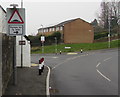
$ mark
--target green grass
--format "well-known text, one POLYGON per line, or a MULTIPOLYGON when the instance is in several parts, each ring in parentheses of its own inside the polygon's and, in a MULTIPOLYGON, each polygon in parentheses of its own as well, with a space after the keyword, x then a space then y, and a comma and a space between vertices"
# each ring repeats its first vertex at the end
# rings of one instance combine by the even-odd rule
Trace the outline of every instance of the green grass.
MULTIPOLYGON (((103 49, 107 49, 108 47, 108 42, 100 42, 98 43, 87 43, 73 44, 61 44, 57 45, 58 53, 59 51, 66 52, 80 52, 81 47, 83 50, 83 51, 94 50, 103 49), (71 47, 71 49, 65 49, 65 47, 71 47)), ((44 46, 44 53, 55 53, 55 45, 51 45, 49 46, 44 46)), ((120 46, 120 40, 114 40, 116 41, 111 41, 111 48, 116 48, 120 46)), ((42 53, 42 48, 40 47, 32 47, 31 52, 32 53, 38 54, 36 53, 42 53)))

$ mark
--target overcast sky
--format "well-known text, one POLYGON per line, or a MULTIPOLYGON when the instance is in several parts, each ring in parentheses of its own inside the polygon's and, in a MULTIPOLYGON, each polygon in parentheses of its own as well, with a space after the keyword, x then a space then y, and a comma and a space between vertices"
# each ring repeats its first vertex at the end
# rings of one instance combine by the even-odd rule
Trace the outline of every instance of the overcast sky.
MULTIPOLYGON (((84 19, 85 21, 90 22, 94 20, 96 18, 100 11, 100 4, 102 0, 23 0, 24 2, 23 6, 26 10, 26 29, 27 35, 31 34, 35 35, 37 32, 37 30, 41 27, 41 23, 44 27, 50 25, 62 22, 66 20, 68 20, 78 18, 84 19)), ((6 10, 7 7, 11 7, 8 5, 15 3, 17 3, 21 8, 21 0, 0 0, 0 5, 6 10)))

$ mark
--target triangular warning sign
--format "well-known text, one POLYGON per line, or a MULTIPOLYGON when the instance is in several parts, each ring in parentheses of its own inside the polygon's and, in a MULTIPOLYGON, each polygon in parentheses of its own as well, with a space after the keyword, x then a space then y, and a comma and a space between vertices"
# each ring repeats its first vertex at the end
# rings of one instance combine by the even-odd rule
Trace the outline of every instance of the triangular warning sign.
POLYGON ((17 10, 15 10, 8 21, 8 23, 13 24, 23 24, 24 22, 19 13, 17 10))

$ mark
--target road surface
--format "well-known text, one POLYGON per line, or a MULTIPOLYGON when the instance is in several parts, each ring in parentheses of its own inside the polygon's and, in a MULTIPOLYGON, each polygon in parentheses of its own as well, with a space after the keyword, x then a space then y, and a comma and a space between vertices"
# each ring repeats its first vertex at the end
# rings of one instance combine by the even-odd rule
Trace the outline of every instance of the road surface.
MULTIPOLYGON (((44 55, 45 61, 46 59, 45 64, 51 67, 52 77, 54 84, 51 85, 51 88, 53 88, 57 91, 53 94, 56 95, 117 95, 118 93, 118 50, 116 49, 112 49, 110 50, 101 50, 81 53, 73 55, 69 54, 71 55, 62 54, 64 55, 44 55)), ((37 63, 39 58, 43 56, 39 55, 32 55, 32 62, 37 63)))

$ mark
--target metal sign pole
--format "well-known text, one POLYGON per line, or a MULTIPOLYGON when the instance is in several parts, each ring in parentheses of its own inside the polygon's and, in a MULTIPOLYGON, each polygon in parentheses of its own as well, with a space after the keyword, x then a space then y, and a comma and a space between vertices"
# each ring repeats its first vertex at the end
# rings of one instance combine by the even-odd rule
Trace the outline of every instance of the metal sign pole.
MULTIPOLYGON (((25 9, 23 8, 15 8, 19 5, 15 4, 11 4, 10 6, 13 6, 13 8, 7 8, 7 14, 6 12, 7 20, 7 35, 9 36, 13 36, 13 84, 16 85, 17 83, 17 72, 16 57, 16 36, 21 36, 25 35, 25 9)), ((23 55, 21 54, 21 61, 22 61, 23 57, 22 59, 23 55)), ((21 62, 21 67, 23 65, 22 62, 21 62)), ((21 47, 21 51, 22 53, 22 45, 21 47)))
POLYGON ((44 54, 44 42, 42 40, 42 54, 44 54))
POLYGON ((13 84, 16 85, 17 85, 17 73, 16 60, 16 36, 14 36, 13 39, 13 84))
MULTIPOLYGON (((23 66, 23 45, 21 45, 21 69, 23 66)), ((21 8, 23 8, 23 0, 21 0, 21 8)), ((23 36, 21 36, 21 41, 23 41, 23 36)))
MULTIPOLYGON (((21 45, 21 69, 23 66, 23 45, 21 45)), ((21 36, 21 41, 23 41, 23 36, 21 36)))
POLYGON ((42 34, 41 38, 42 46, 42 54, 44 54, 44 43, 45 39, 43 38, 46 38, 42 35, 44 35, 44 32, 43 25, 41 25, 42 29, 42 34))
MULTIPOLYGON (((16 36, 13 36, 13 84, 16 85, 17 85, 17 73, 16 60, 16 36)), ((17 9, 15 8, 19 5, 15 4, 13 4, 9 6, 13 6, 13 9, 17 9)))

